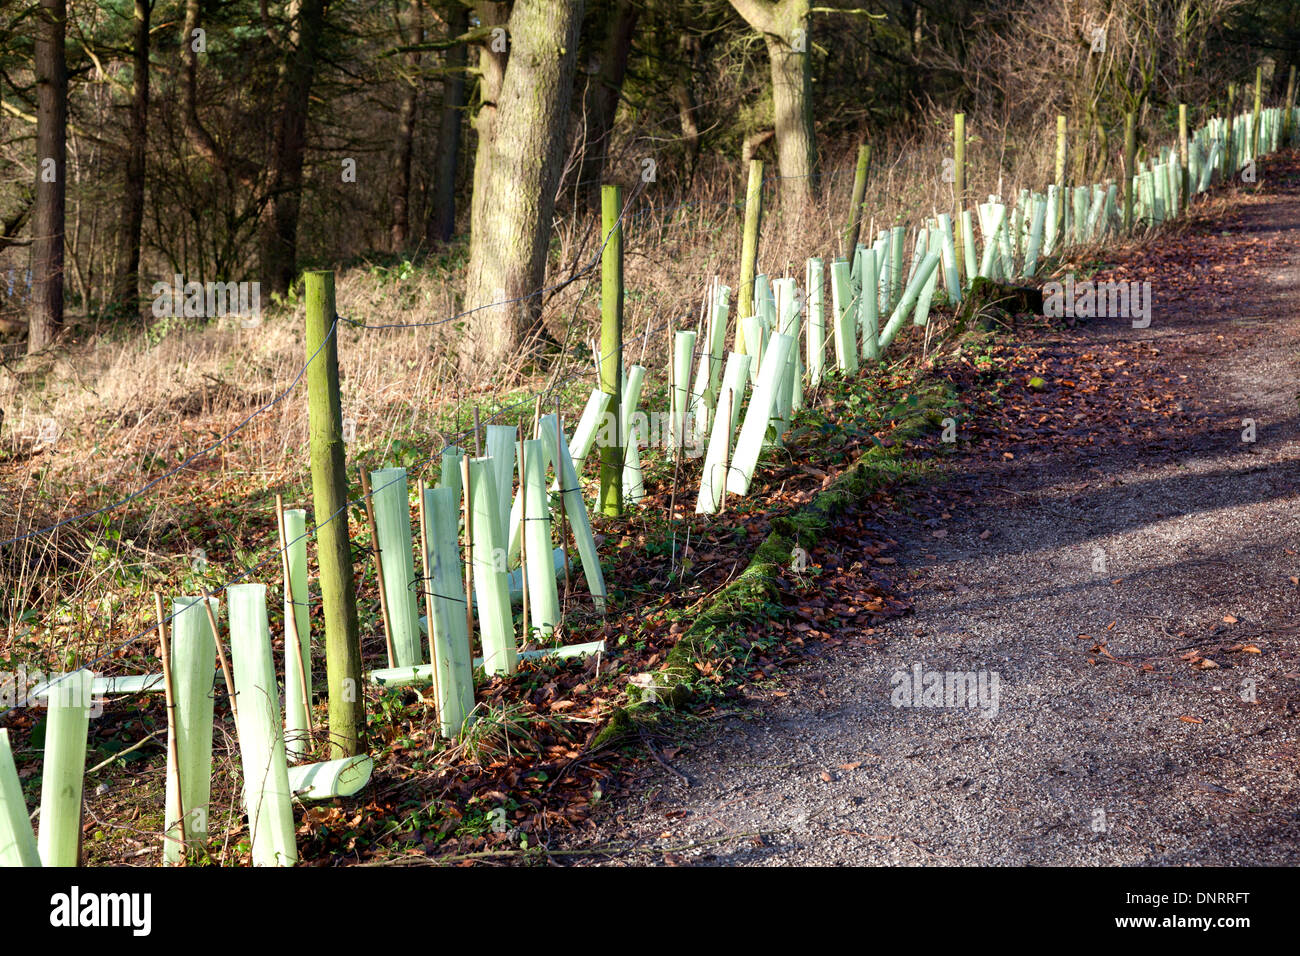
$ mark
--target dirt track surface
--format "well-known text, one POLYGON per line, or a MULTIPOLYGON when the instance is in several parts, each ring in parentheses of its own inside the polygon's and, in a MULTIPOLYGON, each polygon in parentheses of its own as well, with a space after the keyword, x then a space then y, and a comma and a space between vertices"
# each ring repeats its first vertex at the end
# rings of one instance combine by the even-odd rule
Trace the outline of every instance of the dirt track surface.
POLYGON ((1125 257, 1110 277, 1151 281, 1154 301, 1149 329, 1114 317, 1029 339, 1045 388, 1035 417, 962 423, 961 450, 942 466, 946 477, 896 519, 898 574, 915 610, 858 641, 847 641, 788 673, 754 705, 730 711, 655 768, 569 848, 597 851, 568 860, 709 865, 942 864, 1154 865, 1300 863, 1300 587, 1300 438, 1297 363, 1300 327, 1300 164, 1283 160, 1264 168, 1259 189, 1214 203, 1214 214, 1125 257), (984 674, 985 706, 898 706, 897 682, 920 670, 984 674), (1084 395, 1073 378, 1096 363, 1113 386, 1084 395), (1254 420, 1255 441, 1243 441, 1244 419, 1254 420), (639 849, 606 858, 599 847, 639 849), (996 714, 987 704, 997 674, 996 714))

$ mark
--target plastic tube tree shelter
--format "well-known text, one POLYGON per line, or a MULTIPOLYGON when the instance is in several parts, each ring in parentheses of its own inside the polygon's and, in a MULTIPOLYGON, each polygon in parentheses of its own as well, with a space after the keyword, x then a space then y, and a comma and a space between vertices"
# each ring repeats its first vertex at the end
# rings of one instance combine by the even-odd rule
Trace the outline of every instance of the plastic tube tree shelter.
POLYGON ((373 759, 368 753, 351 757, 316 763, 304 764, 289 768, 288 779, 290 790, 297 798, 304 800, 321 800, 352 796, 359 792, 369 780, 373 770, 373 759))
MULTIPOLYGON (((546 476, 546 459, 544 443, 538 439, 522 441, 519 455, 524 484, 525 504, 523 523, 524 560, 527 565, 527 585, 531 616, 528 626, 547 637, 560 621, 559 600, 554 567, 546 476)), ((532 639, 530 634, 524 634, 524 640, 532 639)))
MULTIPOLYGON (((164 862, 170 864, 180 861, 184 855, 181 839, 200 846, 207 841, 211 777, 216 650, 215 641, 207 615, 202 609, 203 597, 178 597, 173 602, 172 631, 170 640, 171 672, 175 710, 175 750, 179 763, 179 773, 168 773, 166 778, 165 821, 164 862), (180 828, 174 812, 177 805, 184 812, 184 826, 180 828), (178 776, 179 780, 179 802, 175 792, 178 776)), ((295 699, 296 686, 289 681, 286 672, 286 697, 290 701, 295 699)), ((217 598, 207 598, 215 615, 218 604, 217 598)))
POLYGON ((909 312, 917 302, 923 286, 929 279, 938 266, 940 254, 937 250, 927 254, 907 288, 880 336, 880 348, 882 355, 896 336, 909 312))
POLYGON ((805 283, 807 291, 807 337, 808 379, 810 387, 817 388, 820 384, 824 373, 826 333, 824 301, 824 270, 821 258, 813 257, 806 262, 805 283))
POLYGON ((378 539, 382 560, 382 568, 389 609, 389 615, 396 666, 409 666, 423 662, 417 597, 414 589, 416 580, 407 476, 405 468, 387 468, 370 473, 378 539))
MULTIPOLYGON (((596 388, 589 397, 575 429, 569 447, 576 471, 581 475, 596 437, 597 430, 603 420, 612 396, 596 388)), ((513 430, 511 436, 511 448, 513 457, 514 439, 513 430)))
POLYGON ((671 380, 670 407, 671 411, 670 428, 670 441, 674 456, 686 443, 686 426, 691 395, 690 378, 692 363, 697 336, 694 330, 675 332, 670 368, 671 380))
MULTIPOLYGON (((284 599, 285 643, 285 740, 288 759, 296 761, 309 755, 311 748, 311 726, 309 710, 312 692, 310 609, 308 598, 306 512, 302 509, 285 509, 283 513, 284 546, 287 559, 288 583, 284 599)), ((190 805, 187 801, 184 805, 188 814, 190 805)), ((172 642, 179 639, 179 628, 172 642)))
POLYGON ((725 338, 728 309, 729 288, 715 284, 710 287, 704 340, 701 344, 699 360, 691 390, 695 421, 698 428, 707 429, 710 415, 716 403, 725 352, 725 338))
POLYGON ((430 657, 433 665, 438 691, 438 713, 440 732, 445 737, 458 739, 474 707, 474 692, 470 641, 465 610, 466 594, 458 547, 459 497, 449 488, 441 487, 424 490, 424 518, 426 525, 423 539, 427 546, 429 626, 430 657))
POLYGON ((833 335, 837 365, 844 374, 851 374, 857 371, 858 365, 855 323, 856 319, 853 307, 848 262, 837 258, 831 265, 832 309, 834 318, 833 335))
MULTIPOLYGON (((775 332, 767 344, 763 357, 757 383, 754 387, 737 442, 732 467, 728 470, 725 487, 729 492, 740 495, 747 495, 775 405, 778 389, 789 355, 795 343, 791 337, 775 332)), ((856 343, 851 342, 851 349, 856 355, 856 343)), ((846 272, 848 263, 843 263, 846 272)))
POLYGON ((946 212, 938 215, 939 228, 942 234, 941 241, 942 264, 944 272, 945 288, 950 302, 955 305, 960 303, 962 296, 961 282, 952 219, 946 212))
POLYGON ((539 426, 549 459, 556 463, 555 469, 559 479, 561 499, 576 543, 586 582, 596 608, 603 614, 606 608, 607 593, 588 512, 580 490, 577 473, 564 441, 557 414, 542 416, 539 426))
POLYGON ((487 456, 492 459, 495 472, 498 506, 503 528, 510 517, 512 502, 512 493, 517 465, 516 460, 516 448, 517 430, 514 426, 486 425, 486 448, 487 456))
POLYGON ((1038 262, 1047 214, 1046 202, 1042 201, 1034 202, 1034 208, 1028 243, 1026 249, 1023 271, 1026 276, 1032 278, 1037 271, 1038 262))
POLYGON ((623 496, 626 501, 637 501, 644 497, 644 489, 640 456, 641 437, 639 423, 644 416, 638 417, 638 408, 647 368, 634 364, 625 374, 622 398, 623 417, 621 443, 625 456, 622 474, 623 496))
POLYGON ((240 698, 238 732, 243 778, 243 798, 249 821, 254 866, 289 866, 297 862, 294 824, 276 677, 273 662, 264 584, 239 584, 228 588, 232 661, 236 691, 240 698))
POLYGON ((29 817, 20 781, 13 758, 8 729, 0 729, 0 867, 38 867, 42 865, 35 835, 29 817))
POLYGON ((793 342, 784 372, 779 378, 773 413, 773 444, 781 445, 781 437, 788 426, 795 403, 798 387, 802 381, 802 371, 799 360, 800 313, 794 308, 794 279, 781 279, 776 290, 781 297, 777 300, 782 306, 778 309, 780 333, 789 336, 793 342))
POLYGON ((888 305, 892 306, 896 304, 903 288, 904 247, 906 235, 906 227, 900 225, 893 227, 890 233, 890 263, 888 305))
POLYGON ((84 669, 57 676, 51 681, 44 693, 48 712, 42 774, 38 840, 39 855, 44 866, 72 867, 78 865, 85 758, 93 674, 84 669))
POLYGON ((966 208, 961 215, 961 237, 966 279, 973 279, 977 274, 978 269, 976 257, 972 211, 966 208))
POLYGON ((480 637, 483 646, 485 671, 490 674, 513 674, 517 668, 517 649, 510 600, 504 534, 500 524, 495 485, 495 471, 489 459, 479 458, 469 460, 472 546, 472 574, 480 637))
POLYGON ((718 511, 725 482, 729 454, 744 398, 744 389, 749 377, 750 356, 733 352, 728 357, 723 376, 717 408, 705 457, 696 509, 696 514, 712 514, 718 511))
POLYGON ((860 254, 862 281, 864 292, 859 301, 858 322, 861 328, 862 357, 869 361, 877 361, 880 357, 879 340, 879 319, 878 296, 870 293, 877 288, 878 279, 876 255, 873 249, 863 249, 860 254))

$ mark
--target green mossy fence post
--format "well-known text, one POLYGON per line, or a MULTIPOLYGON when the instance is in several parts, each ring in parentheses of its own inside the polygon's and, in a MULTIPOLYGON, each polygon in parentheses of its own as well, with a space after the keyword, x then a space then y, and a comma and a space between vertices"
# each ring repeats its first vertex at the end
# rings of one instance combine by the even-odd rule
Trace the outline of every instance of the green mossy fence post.
MULTIPOLYGON (((1057 115, 1057 135, 1054 173, 1055 181, 1062 191, 1062 197, 1066 195, 1067 121, 1067 117, 1063 115, 1057 115)), ((1064 231, 1066 220, 1066 208, 1069 204, 1064 200, 1058 204, 1058 235, 1064 231)))
POLYGON ((1125 233, 1131 233, 1134 222, 1134 168, 1136 149, 1136 117, 1134 112, 1127 112, 1125 118, 1124 161, 1122 182, 1124 187, 1124 202, 1123 225, 1125 233))
POLYGON ((622 188, 617 185, 604 185, 602 189, 602 235, 606 237, 602 259, 600 387, 611 398, 606 416, 607 427, 602 429, 600 487, 601 510, 605 515, 620 516, 623 510, 622 476, 623 462, 621 406, 622 335, 624 294, 623 269, 623 237, 620 215, 622 203, 622 188))
POLYGON ((1293 113, 1296 91, 1297 68, 1294 64, 1290 66, 1286 91, 1281 139, 1282 147, 1289 146, 1292 132, 1293 113))
POLYGON ((360 645, 347 507, 347 486, 339 384, 334 276, 329 270, 305 273, 306 327, 306 355, 316 357, 308 368, 309 439, 321 596, 325 633, 331 755, 336 758, 352 756, 360 752, 364 721, 360 645))
POLYGON ((735 351, 745 352, 742 320, 754 314, 753 291, 762 212, 764 164, 762 160, 750 160, 745 202, 741 258, 741 269, 738 293, 738 306, 735 351))
POLYGON ((1179 132, 1179 162, 1180 166, 1179 193, 1179 215, 1184 214, 1188 206, 1190 190, 1188 113, 1186 103, 1180 103, 1178 112, 1179 132))
MULTIPOLYGON (((955 229, 955 243, 959 248, 962 242, 962 214, 966 198, 966 138, 964 113, 955 113, 953 120, 954 152, 954 211, 953 222, 955 229)), ((958 257, 958 280, 960 283, 963 262, 958 257)))
POLYGON ((1260 131, 1262 108, 1262 66, 1257 66, 1255 78, 1253 109, 1251 132, 1250 154, 1252 160, 1258 155, 1260 140, 1260 131))
POLYGON ((1236 83, 1229 83, 1227 97, 1227 105, 1225 111, 1225 142, 1222 157, 1221 178, 1225 183, 1235 174, 1236 168, 1233 158, 1234 114, 1237 91, 1236 83))
POLYGON ((863 204, 868 176, 871 152, 871 145, 863 143, 859 146, 850 206, 848 223, 844 236, 845 256, 851 257, 859 239, 863 214, 863 204))

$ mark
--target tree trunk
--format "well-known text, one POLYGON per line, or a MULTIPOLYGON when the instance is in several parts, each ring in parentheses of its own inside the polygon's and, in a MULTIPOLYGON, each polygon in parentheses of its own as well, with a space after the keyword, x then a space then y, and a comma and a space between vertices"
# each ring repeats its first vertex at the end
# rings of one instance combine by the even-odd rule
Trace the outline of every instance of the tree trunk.
POLYGON ((290 50, 287 63, 281 77, 284 96, 276 125, 276 135, 268 169, 269 202, 263 221, 260 262, 262 277, 273 293, 286 294, 296 276, 296 243, 302 191, 309 99, 325 19, 324 0, 301 0, 297 12, 297 27, 290 31, 290 50))
POLYGON ((32 256, 33 286, 29 317, 28 353, 35 353, 52 343, 63 322, 67 82, 64 44, 66 19, 66 0, 40 0, 40 10, 37 17, 34 61, 37 90, 37 163, 36 197, 32 228, 32 256))
POLYGON ((574 77, 578 34, 582 16, 582 0, 560 4, 550 0, 517 0, 509 20, 510 51, 487 141, 479 142, 465 306, 472 309, 511 299, 520 299, 497 308, 483 309, 471 315, 468 346, 462 353, 462 367, 475 378, 515 357, 526 337, 537 329, 542 297, 534 294, 543 285, 556 190, 567 143, 566 128, 574 77))
MULTIPOLYGON (((391 237, 392 252, 399 253, 407 247, 410 234, 410 221, 409 204, 412 160, 417 114, 417 78, 421 56, 417 51, 406 54, 407 75, 398 76, 402 84, 397 121, 397 131, 392 176, 393 181, 391 237)), ((420 0, 410 0, 404 42, 413 45, 423 41, 420 0)))
POLYGON ((618 0, 608 20, 597 71, 589 79, 583 102, 586 132, 579 178, 579 194, 589 208, 598 208, 612 131, 620 100, 635 28, 640 12, 629 0, 618 0))
POLYGON ((152 0, 134 0, 133 80, 130 119, 130 139, 126 160, 125 180, 117 238, 117 269, 111 299, 117 308, 138 313, 140 249, 145 198, 146 152, 150 90, 150 24, 152 0))
MULTIPOLYGON (((467 45, 459 44, 447 51, 444 63, 443 100, 438 132, 434 169, 433 199, 427 216, 426 237, 429 244, 450 241, 454 233, 456 213, 456 182, 461 143, 466 81, 467 45)), ((469 10, 458 0, 450 0, 446 14, 449 35, 453 37, 462 35, 469 29, 469 10)))
POLYGON ((731 0, 733 6, 754 30, 764 34, 770 59, 777 152, 783 200, 794 210, 801 209, 812 197, 816 189, 817 155, 812 110, 809 20, 810 0, 782 0, 778 4, 765 0, 731 0))
MULTIPOLYGON (((494 35, 479 47, 478 109, 473 118, 473 126, 477 139, 475 150, 471 199, 471 230, 477 231, 476 224, 481 223, 489 212, 485 204, 488 197, 493 137, 508 60, 508 49, 499 49, 494 35)), ((505 29, 510 13, 508 4, 491 0, 481 0, 476 4, 475 11, 482 27, 505 29)))

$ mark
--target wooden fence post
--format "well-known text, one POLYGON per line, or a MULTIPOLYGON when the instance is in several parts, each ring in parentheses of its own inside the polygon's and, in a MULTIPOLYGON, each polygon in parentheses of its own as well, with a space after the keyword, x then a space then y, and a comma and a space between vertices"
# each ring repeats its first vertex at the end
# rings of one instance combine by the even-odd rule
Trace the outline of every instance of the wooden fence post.
POLYGON ((744 352, 743 319, 754 315, 753 289, 762 212, 762 197, 764 166, 763 161, 754 159, 750 161, 745 203, 741 260, 740 285, 738 296, 737 326, 734 351, 744 352))
POLYGON ((330 750, 332 759, 358 754, 364 727, 359 630, 347 508, 347 489, 339 383, 334 278, 330 270, 305 273, 306 329, 306 355, 315 357, 307 369, 310 456, 322 607, 324 617, 329 708, 330 750))
MULTIPOLYGON (((965 113, 955 113, 953 123, 954 149, 954 197, 955 207, 953 219, 954 231, 954 242, 957 247, 961 246, 962 213, 966 200, 966 146, 965 113)), ((963 271, 961 257, 958 257, 957 263, 959 282, 963 271)))
POLYGON ((1188 112, 1186 103, 1180 103, 1178 112, 1179 128, 1179 160, 1180 164, 1179 197, 1179 211, 1180 215, 1185 213, 1188 206, 1190 189, 1188 112))
POLYGON ((1126 233, 1131 233, 1134 222, 1134 207, 1133 184, 1136 147, 1136 117, 1134 112, 1126 113, 1125 124, 1123 183, 1124 189, 1124 229, 1126 233))
POLYGON ((600 388, 611 397, 606 417, 607 426, 612 415, 612 427, 605 428, 601 445, 600 498, 602 513, 613 516, 622 515, 623 506, 622 481, 623 460, 621 403, 623 296, 623 239, 621 222, 622 191, 619 185, 604 185, 602 189, 602 235, 606 238, 602 260, 600 388))
POLYGON ((848 223, 844 238, 846 255, 851 259, 859 239, 863 214, 863 204, 868 176, 871 152, 871 145, 863 143, 859 146, 850 206, 848 223))

